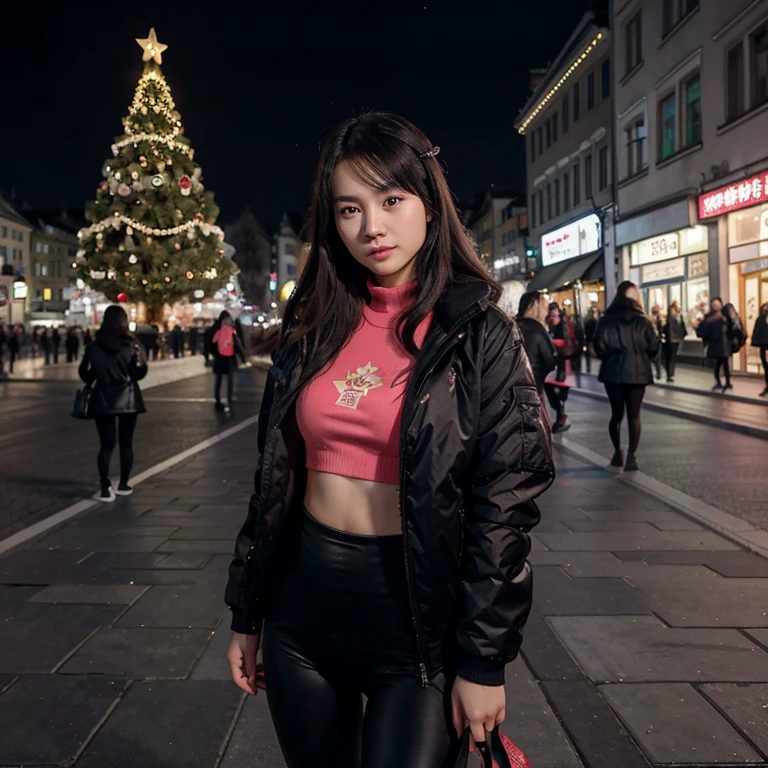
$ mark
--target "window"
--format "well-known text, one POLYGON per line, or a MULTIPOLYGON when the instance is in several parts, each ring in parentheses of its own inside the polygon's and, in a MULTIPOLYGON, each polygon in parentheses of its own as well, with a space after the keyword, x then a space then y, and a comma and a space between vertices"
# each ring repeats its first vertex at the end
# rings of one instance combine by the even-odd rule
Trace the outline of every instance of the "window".
POLYGON ((727 52, 727 120, 731 121, 738 117, 745 111, 744 64, 744 45, 740 43, 727 52))
POLYGON ((662 37, 666 36, 673 28, 691 13, 699 7, 699 0, 663 0, 663 30, 662 37))
POLYGON ((532 163, 536 160, 535 143, 535 133, 531 132, 528 137, 529 138, 530 152, 530 159, 532 163))
POLYGON ((580 179, 580 164, 576 163, 573 168, 573 203, 574 207, 579 205, 580 203, 581 184, 580 179))
POLYGON ((42 251, 42 245, 39 241, 38 243, 37 241, 35 250, 37 253, 41 253, 42 251))
POLYGON ((584 162, 585 184, 585 198, 588 199, 593 196, 592 169, 592 155, 586 155, 584 162))
POLYGON ((43 291, 43 300, 46 301, 50 301, 52 298, 52 289, 50 288, 44 288, 43 291))
POLYGON ((606 58, 601 64, 601 99, 604 100, 610 98, 610 58, 606 58))
POLYGON ((555 216, 560 216, 560 180, 556 179, 554 182, 554 192, 555 212, 555 216))
POLYGON ((587 111, 591 110, 595 105, 595 71, 589 73, 587 77, 587 111))
POLYGON ((531 228, 536 228, 536 199, 535 194, 530 197, 531 226, 531 228))
POLYGON ((543 130, 541 126, 537 129, 538 149, 538 154, 540 157, 543 152, 543 130))
POLYGON ((608 186, 608 147, 603 147, 599 150, 598 157, 598 190, 601 191, 605 190, 608 186))
POLYGON ((627 23, 624 28, 625 34, 625 76, 641 64, 642 58, 642 13, 638 11, 627 23))
POLYGON ((3 245, 0 245, 0 256, 5 257, 7 256, 7 246, 3 245))
POLYGON ((641 117, 625 129, 625 133, 627 142, 627 177, 632 177, 644 170, 647 162, 646 157, 646 143, 647 133, 644 118, 641 117))
POLYGON ((41 266, 41 275, 44 276, 48 276, 48 266, 44 264, 42 265, 41 266))
POLYGON ((550 120, 547 120, 544 125, 545 129, 546 141, 546 148, 548 149, 551 147, 552 141, 551 123, 550 120))
POLYGON ((548 220, 552 218, 552 193, 551 184, 547 184, 547 189, 546 187, 547 195, 547 212, 548 220))
POLYGON ((701 110, 700 87, 700 75, 698 73, 684 84, 685 126, 685 147, 693 146, 701 142, 701 110))
POLYGON ((553 143, 557 142, 558 138, 558 131, 559 113, 555 112, 552 117, 552 137, 553 143))
POLYGON ((1 234, 3 238, 7 238, 7 236, 8 230, 6 226, 3 226, 1 230, 1 234))
POLYGON ((674 153, 676 148, 675 139, 676 106, 674 92, 660 102, 659 108, 660 120, 660 156, 662 160, 668 157, 674 153))
POLYGON ((570 94, 563 99, 562 108, 562 128, 563 134, 567 132, 569 128, 570 108, 570 94))
POLYGON ((768 101, 768 22, 751 35, 752 107, 756 107, 768 101))
POLYGON ((569 201, 570 199, 570 177, 568 172, 565 172, 563 178, 563 208, 564 212, 568 211, 570 207, 569 201))
POLYGON ((35 264, 35 276, 41 276, 41 265, 38 261, 35 264))
POLYGON ((287 242, 283 245, 285 245, 284 250, 284 254, 288 256, 293 256, 294 254, 294 247, 292 242, 287 242))
POLYGON ((578 121, 580 116, 580 83, 576 82, 573 87, 573 119, 574 123, 578 121))

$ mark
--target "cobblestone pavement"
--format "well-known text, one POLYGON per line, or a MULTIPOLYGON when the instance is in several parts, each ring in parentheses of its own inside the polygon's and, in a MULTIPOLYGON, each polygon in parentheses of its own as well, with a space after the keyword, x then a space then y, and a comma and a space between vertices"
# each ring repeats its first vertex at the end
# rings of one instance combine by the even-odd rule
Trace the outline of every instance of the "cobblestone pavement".
MULTIPOLYGON (((247 428, 139 484, 133 496, 99 507, 0 558, 0 765, 93 768, 262 768, 283 766, 263 695, 246 698, 229 680, 224 654, 229 639, 228 614, 221 597, 234 536, 245 513, 255 462, 255 429, 247 428)), ((535 605, 520 658, 508 667, 506 731, 524 748, 536 768, 638 768, 649 765, 768 765, 768 618, 766 611, 768 561, 744 550, 598 468, 558 451, 559 479, 541 501, 542 521, 534 534, 535 605)), ((646 438, 663 442, 650 424, 646 438)))
MULTIPOLYGON (((643 409, 643 431, 638 457, 639 469, 660 481, 736 516, 758 527, 768 530, 768 482, 766 478, 766 440, 736 433, 665 414, 643 409)), ((610 413, 609 403, 572 393, 567 403, 567 410, 572 427, 566 434, 567 438, 583 445, 608 459, 613 455, 607 429, 610 413)), ((623 445, 627 446, 628 438, 623 424, 623 445)))

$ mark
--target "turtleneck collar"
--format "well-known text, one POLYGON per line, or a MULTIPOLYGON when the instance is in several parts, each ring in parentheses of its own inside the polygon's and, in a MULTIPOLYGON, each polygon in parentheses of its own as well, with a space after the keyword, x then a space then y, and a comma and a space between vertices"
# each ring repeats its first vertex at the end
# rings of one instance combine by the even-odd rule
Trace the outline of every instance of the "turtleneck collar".
POLYGON ((418 282, 415 280, 399 286, 391 288, 379 286, 370 275, 367 280, 367 287, 371 295, 370 305, 363 303, 363 310, 364 317, 371 325, 381 328, 393 328, 396 315, 412 305, 416 300, 418 293, 418 282))

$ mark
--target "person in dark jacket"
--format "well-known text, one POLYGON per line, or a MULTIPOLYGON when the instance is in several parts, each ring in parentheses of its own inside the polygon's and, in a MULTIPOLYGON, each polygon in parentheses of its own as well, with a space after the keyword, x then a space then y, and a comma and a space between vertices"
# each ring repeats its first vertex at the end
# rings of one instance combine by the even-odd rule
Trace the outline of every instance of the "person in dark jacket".
POLYGON ((758 348, 761 362, 764 371, 765 387, 759 397, 768 397, 768 303, 764 303, 760 309, 760 313, 755 322, 751 337, 751 346, 758 348))
POLYGON ((49 329, 42 327, 39 339, 39 344, 44 353, 45 365, 50 365, 51 347, 51 337, 49 329))
POLYGON ((53 364, 58 364, 59 349, 61 344, 61 335, 58 327, 54 327, 51 336, 51 351, 53 359, 53 364))
POLYGON ((550 337, 557 352, 557 373, 555 382, 549 381, 545 383, 545 392, 551 407, 555 413, 555 421, 552 427, 552 432, 556 434, 570 429, 565 408, 569 393, 569 387, 565 384, 567 376, 568 362, 573 352, 575 344, 568 321, 556 302, 551 302, 548 307, 547 324, 550 337))
POLYGON ((175 358, 183 357, 184 353, 184 335, 181 327, 178 323, 174 328, 171 334, 171 345, 174 357, 175 358))
POLYGON ((545 324, 548 311, 548 303, 547 296, 535 291, 524 294, 520 300, 516 321, 522 333, 527 355, 532 368, 537 389, 541 397, 545 392, 545 378, 557 365, 557 350, 548 332, 545 324))
POLYGON ((676 366, 676 361, 680 344, 685 340, 687 334, 687 330, 681 314, 679 304, 675 301, 670 305, 666 321, 663 327, 662 333, 664 340, 664 363, 668 382, 673 384, 676 366))
POLYGON ((73 326, 68 329, 65 341, 65 347, 67 355, 67 362, 69 363, 77 360, 80 344, 76 328, 73 326))
POLYGON ((697 336, 702 339, 706 347, 707 358, 715 360, 714 373, 716 383, 711 390, 724 392, 732 388, 730 377, 730 343, 728 337, 728 321, 723 312, 723 302, 718 296, 710 301, 710 310, 700 322, 696 328, 697 336), (725 386, 721 380, 721 370, 725 375, 725 386))
POLYGON ((84 348, 91 344, 93 340, 91 333, 90 328, 85 328, 83 332, 83 342, 84 348))
POLYGON ((591 373, 591 359, 593 352, 593 340, 599 318, 599 309, 595 306, 590 307, 588 318, 584 324, 585 348, 586 368, 588 373, 591 373))
MULTIPOLYGON (((660 305, 654 305, 651 309, 651 321, 655 332, 663 349, 665 342, 663 330, 664 326, 660 305)), ((656 380, 661 380, 662 362, 662 355, 658 354, 653 360, 655 371, 655 376, 656 380)))
POLYGON ((190 353, 191 356, 195 356, 197 352, 199 337, 199 331, 197 325, 194 324, 189 327, 188 332, 188 341, 190 353))
POLYGON ((10 326, 7 340, 7 344, 9 353, 9 373, 13 374, 15 361, 20 355, 20 342, 19 338, 21 334, 21 329, 14 326, 10 326))
POLYGON ((598 380, 604 384, 611 406, 611 418, 609 424, 609 434, 615 451, 610 465, 621 468, 623 462, 620 438, 621 424, 626 410, 629 434, 629 447, 624 467, 625 471, 634 471, 638 469, 636 456, 641 434, 641 409, 646 386, 654 382, 650 363, 659 353, 660 341, 652 322, 643 311, 637 286, 628 280, 618 286, 616 297, 598 324, 594 339, 594 346, 597 356, 602 360, 598 380))
POLYGON ((237 369, 238 356, 245 365, 246 356, 244 347, 235 329, 233 319, 227 310, 221 312, 216 325, 216 329, 212 338, 212 348, 214 359, 215 388, 214 389, 216 410, 227 410, 232 409, 234 382, 234 376, 237 369), (227 406, 221 402, 221 390, 222 380, 226 375, 227 381, 227 406))
POLYGON ((477 741, 505 715, 504 668, 517 655, 531 600, 528 532, 540 518, 534 499, 552 483, 553 466, 541 404, 518 326, 497 306, 502 289, 484 267, 463 227, 432 143, 408 121, 380 110, 347 121, 332 131, 322 151, 311 200, 312 244, 306 267, 285 311, 286 330, 267 380, 259 420, 260 467, 246 522, 239 534, 226 592, 234 632, 227 655, 234 683, 248 694, 257 693, 255 658, 261 636, 270 710, 288 768, 344 766, 448 766, 456 763, 459 734, 468 726, 477 741), (362 692, 368 695, 363 728, 362 692))
POLYGON ((133 464, 133 435, 138 415, 146 411, 138 382, 147 375, 147 362, 141 345, 137 339, 128 332, 128 319, 123 307, 114 304, 105 310, 101 327, 96 334, 95 342, 86 347, 78 372, 81 379, 93 388, 87 417, 95 419, 100 445, 97 463, 100 480, 100 491, 93 497, 100 501, 113 502, 117 495, 130 495, 134 489, 128 483, 133 464), (112 488, 109 470, 111 457, 118 439, 120 451, 120 480, 117 489, 112 488))

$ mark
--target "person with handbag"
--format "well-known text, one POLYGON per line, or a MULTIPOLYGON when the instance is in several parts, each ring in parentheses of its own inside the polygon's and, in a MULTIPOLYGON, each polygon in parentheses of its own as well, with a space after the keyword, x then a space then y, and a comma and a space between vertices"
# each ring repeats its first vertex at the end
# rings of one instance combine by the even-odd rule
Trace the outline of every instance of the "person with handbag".
POLYGON ((78 370, 79 375, 90 391, 83 417, 94 419, 100 443, 97 464, 101 488, 94 497, 99 501, 113 502, 117 495, 130 495, 133 489, 128 483, 133 464, 133 436, 138 415, 146 412, 138 382, 145 377, 148 369, 146 358, 141 345, 128 331, 128 318, 123 308, 114 304, 105 310, 102 324, 95 337, 95 342, 87 346, 78 370), (120 445, 120 478, 118 487, 113 490, 109 473, 110 462, 116 443, 120 445))
POLYGON ((730 367, 731 341, 729 337, 729 321, 723 311, 723 303, 721 297, 714 297, 710 302, 710 310, 696 326, 696 334, 703 342, 706 348, 706 355, 708 359, 714 360, 714 370, 715 384, 711 391, 719 391, 723 393, 732 388, 730 367), (725 375, 725 385, 721 379, 721 370, 725 375))
POLYGON ((565 404, 568 398, 570 386, 568 379, 570 359, 574 353, 576 342, 569 323, 563 318, 563 314, 555 301, 549 304, 549 312, 547 316, 547 323, 549 334, 557 353, 556 375, 554 379, 548 378, 545 384, 545 392, 550 405, 555 413, 555 419, 551 430, 554 435, 566 431, 570 428, 565 410, 565 404))
POLYGON ((624 471, 638 471, 636 456, 641 434, 641 410, 646 387, 654 382, 650 362, 659 354, 660 340, 655 324, 644 312, 638 287, 630 281, 624 281, 618 286, 616 296, 599 322, 594 336, 594 347, 601 364, 598 380, 604 384, 611 408, 611 418, 609 424, 609 435, 615 451, 610 466, 621 467, 623 463, 620 436, 622 422, 626 411, 629 434, 629 445, 624 471))
POLYGON ((518 326, 498 307, 502 289, 480 260, 461 221, 434 147, 424 134, 403 117, 375 110, 337 125, 324 144, 312 191, 309 258, 285 311, 283 334, 266 382, 258 429, 260 462, 246 520, 237 538, 226 593, 234 630, 227 655, 235 685, 252 695, 263 685, 287 767, 451 768, 467 726, 479 744, 505 719, 504 667, 517 655, 531 604, 530 532, 541 517, 534 499, 554 481, 554 467, 539 397, 518 326), (255 662, 260 644, 263 648, 263 681, 255 662))

